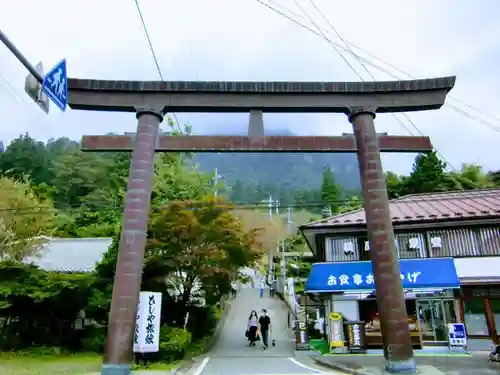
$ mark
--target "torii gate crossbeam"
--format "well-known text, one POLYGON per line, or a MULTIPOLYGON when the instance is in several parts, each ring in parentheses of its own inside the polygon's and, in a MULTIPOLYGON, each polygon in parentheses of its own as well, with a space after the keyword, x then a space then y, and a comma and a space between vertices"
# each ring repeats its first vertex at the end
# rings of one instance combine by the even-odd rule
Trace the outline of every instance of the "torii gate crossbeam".
MULTIPOLYGON (((356 140, 353 136, 324 137, 316 136, 271 136, 260 138, 256 138, 245 136, 167 136, 163 135, 158 137, 155 152, 284 152, 301 152, 350 153, 357 151, 356 140)), ((418 153, 432 150, 432 145, 429 137, 407 136, 378 136, 378 146, 381 152, 405 152, 418 153)), ((83 136, 81 146, 83 151, 98 151, 102 152, 111 151, 133 151, 134 143, 133 136, 125 135, 115 135, 93 136, 83 136)))
MULTIPOLYGON (((302 112, 345 113, 353 127, 359 164, 375 282, 387 371, 394 373, 416 373, 416 368, 408 324, 397 255, 394 247, 392 222, 390 217, 386 183, 381 163, 380 152, 383 142, 377 135, 373 121, 377 113, 415 111, 437 109, 443 105, 447 94, 455 85, 455 76, 431 79, 381 82, 157 82, 68 79, 69 103, 72 109, 108 111, 135 112, 138 120, 132 155, 120 243, 102 371, 102 375, 127 375, 131 373, 132 350, 135 322, 135 315, 140 289, 154 165, 154 155, 159 143, 166 142, 166 149, 177 141, 158 140, 159 126, 166 112, 248 112, 252 111, 294 113, 302 112)), ((101 146, 109 150, 114 143, 108 144, 101 140, 101 146)), ((203 145, 214 141, 201 141, 195 146, 203 149, 203 145)))

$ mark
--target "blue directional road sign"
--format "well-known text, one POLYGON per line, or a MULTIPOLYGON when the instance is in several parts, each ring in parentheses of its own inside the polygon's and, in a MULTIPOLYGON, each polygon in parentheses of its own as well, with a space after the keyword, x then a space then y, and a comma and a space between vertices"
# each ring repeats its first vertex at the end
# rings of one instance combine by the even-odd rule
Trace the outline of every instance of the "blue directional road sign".
POLYGON ((58 107, 64 112, 67 106, 68 102, 67 74, 66 64, 66 61, 67 60, 63 59, 48 72, 44 77, 42 85, 42 89, 47 95, 54 103, 58 107))

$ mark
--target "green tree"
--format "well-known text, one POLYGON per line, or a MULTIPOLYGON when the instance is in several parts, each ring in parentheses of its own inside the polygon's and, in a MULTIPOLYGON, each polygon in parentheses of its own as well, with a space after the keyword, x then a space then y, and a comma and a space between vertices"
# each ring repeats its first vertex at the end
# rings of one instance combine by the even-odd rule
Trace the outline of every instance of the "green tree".
POLYGON ((0 262, 0 316, 2 323, 0 327, 0 348, 6 350, 29 348, 36 346, 70 346, 75 343, 74 337, 76 333, 74 325, 78 312, 86 307, 90 288, 91 275, 85 274, 68 274, 44 271, 32 265, 9 262, 0 262))
POLYGON ((363 203, 360 197, 356 196, 352 196, 346 201, 343 204, 339 209, 339 213, 345 213, 357 210, 363 208, 363 203))
POLYGON ((395 199, 400 197, 405 194, 404 182, 405 178, 406 177, 402 176, 401 177, 396 174, 392 172, 387 172, 386 175, 386 180, 388 195, 389 199, 395 199))
POLYGON ((49 167, 48 153, 45 149, 43 142, 36 141, 27 134, 25 134, 16 139, 11 142, 4 152, 0 154, 0 173, 4 176, 6 176, 23 182, 25 178, 29 178, 31 183, 37 185, 43 183, 49 183, 52 177, 49 167))
POLYGON ((19 262, 29 257, 37 255, 41 247, 46 241, 42 236, 49 235, 52 222, 54 218, 54 210, 50 202, 42 201, 31 191, 29 182, 20 182, 4 177, 0 181, 0 260, 6 260, 19 262))
POLYGON ((183 202, 171 203, 152 214, 148 235, 147 262, 161 263, 164 267, 164 275, 169 275, 171 282, 177 289, 183 305, 187 305, 194 289, 198 283, 211 296, 218 298, 223 294, 228 291, 231 274, 238 269, 254 262, 260 256, 263 246, 256 241, 257 230, 244 231, 242 222, 229 212, 232 208, 219 199, 208 197, 197 203, 183 202))
POLYGON ((402 191, 402 195, 421 193, 441 192, 455 189, 458 187, 456 183, 446 172, 446 162, 441 160, 435 151, 420 154, 416 157, 412 172, 408 178, 404 180, 404 185, 402 191))
POLYGON ((481 166, 472 164, 463 164, 460 171, 454 171, 450 173, 450 177, 454 180, 459 188, 465 190, 471 190, 478 189, 491 188, 496 187, 491 175, 485 174, 481 166))
POLYGON ((321 189, 321 198, 325 206, 331 208, 331 213, 334 214, 338 212, 339 208, 339 202, 341 198, 341 189, 339 185, 335 182, 335 178, 333 172, 328 166, 323 172, 323 179, 321 189))
POLYGON ((500 187, 500 170, 498 171, 490 171, 488 174, 492 181, 495 185, 495 186, 500 187))

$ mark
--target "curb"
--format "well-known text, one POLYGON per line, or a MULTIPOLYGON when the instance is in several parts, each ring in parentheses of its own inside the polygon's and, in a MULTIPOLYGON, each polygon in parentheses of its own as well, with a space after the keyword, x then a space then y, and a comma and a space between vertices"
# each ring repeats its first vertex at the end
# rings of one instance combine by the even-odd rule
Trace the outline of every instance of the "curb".
POLYGON ((334 370, 341 371, 348 374, 355 375, 372 375, 372 374, 353 369, 349 367, 339 364, 333 364, 321 361, 320 357, 313 357, 312 359, 318 364, 324 367, 326 367, 334 370))
POLYGON ((177 374, 180 370, 182 366, 182 364, 179 364, 179 365, 174 368, 175 369, 170 370, 170 374, 173 375, 177 375, 177 374))

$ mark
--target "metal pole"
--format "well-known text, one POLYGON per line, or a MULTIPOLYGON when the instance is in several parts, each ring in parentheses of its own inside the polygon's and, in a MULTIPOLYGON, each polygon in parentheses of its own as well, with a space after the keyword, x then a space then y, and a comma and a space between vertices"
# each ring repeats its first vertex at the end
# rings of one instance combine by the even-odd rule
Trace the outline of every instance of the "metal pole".
POLYGON ((287 219, 288 231, 291 236, 292 233, 292 222, 291 211, 291 207, 288 207, 287 210, 287 219))
POLYGON ((40 84, 43 82, 43 77, 39 74, 35 68, 27 59, 17 48, 8 38, 5 33, 0 30, 0 39, 3 43, 14 55, 27 69, 36 79, 40 84))
MULTIPOLYGON (((215 168, 215 175, 213 180, 214 182, 214 187, 216 187, 218 182, 218 170, 219 169, 215 168)), ((216 188, 214 190, 214 196, 216 197, 218 196, 218 192, 216 188)))
POLYGON ((269 201, 268 205, 269 211, 269 217, 272 218, 272 214, 273 202, 271 193, 269 193, 269 201))
POLYGON ((285 248, 285 240, 282 240, 282 254, 283 260, 282 265, 283 269, 282 271, 284 284, 286 281, 286 265, 285 248))

